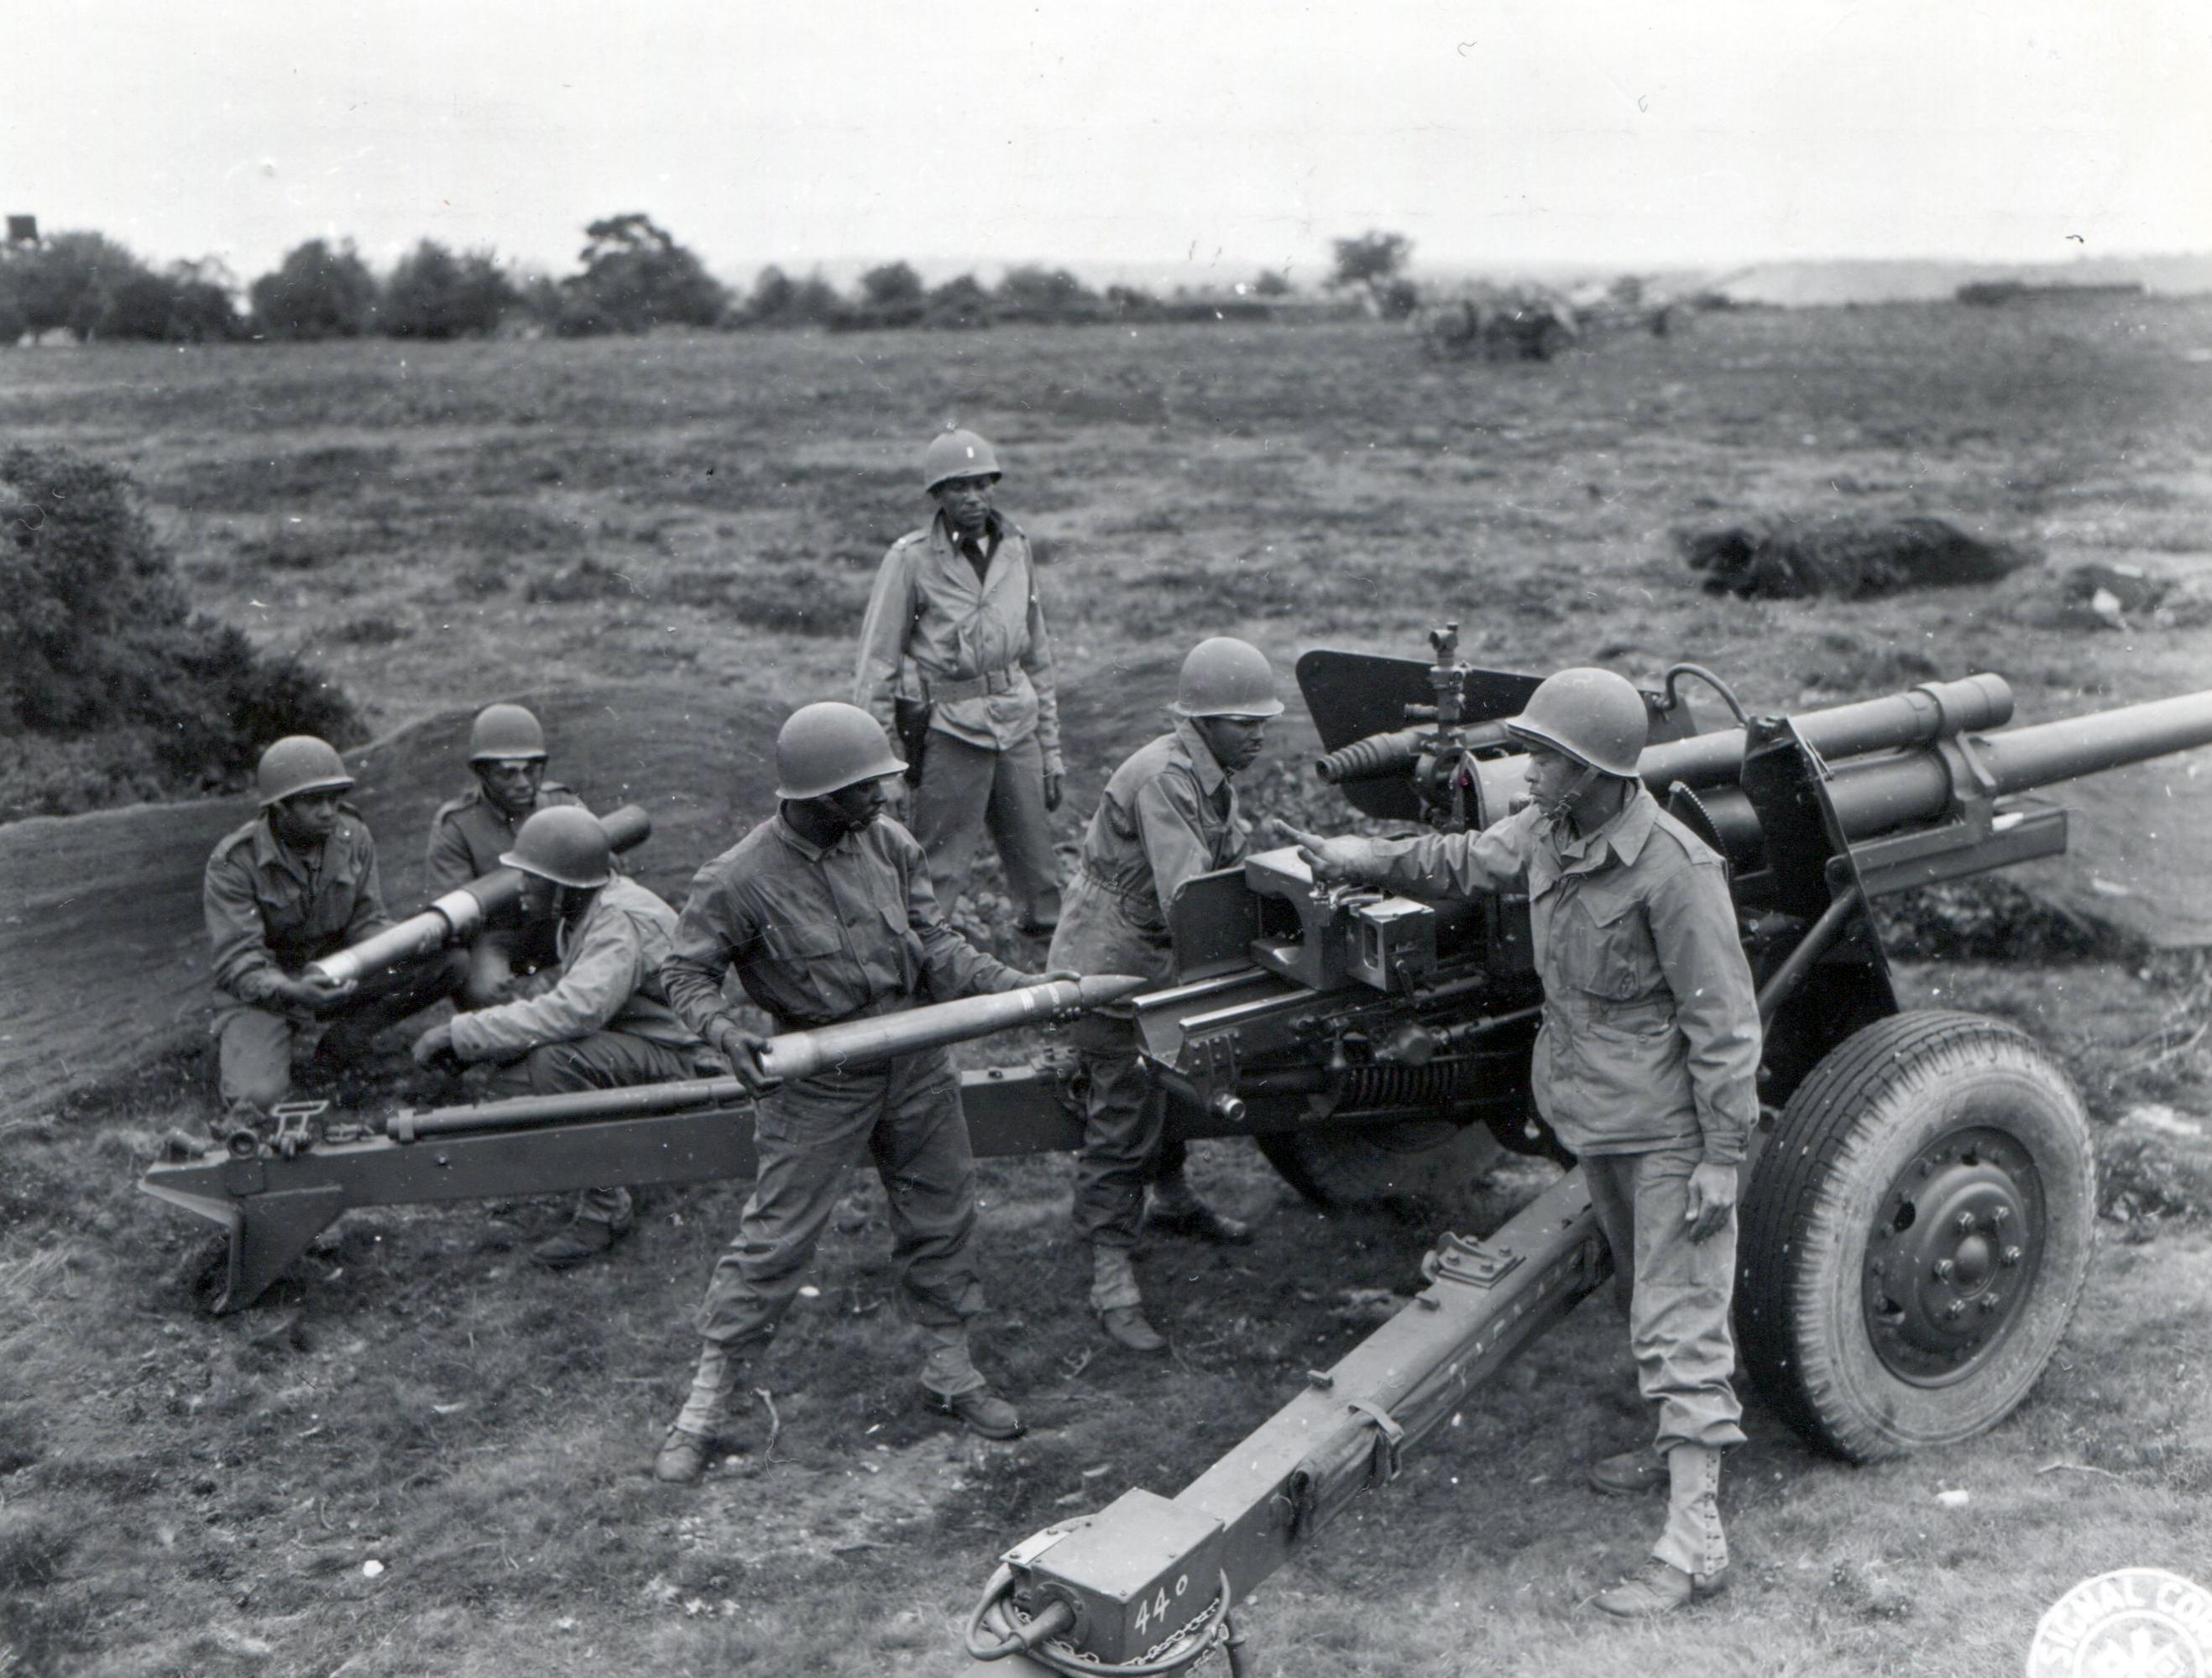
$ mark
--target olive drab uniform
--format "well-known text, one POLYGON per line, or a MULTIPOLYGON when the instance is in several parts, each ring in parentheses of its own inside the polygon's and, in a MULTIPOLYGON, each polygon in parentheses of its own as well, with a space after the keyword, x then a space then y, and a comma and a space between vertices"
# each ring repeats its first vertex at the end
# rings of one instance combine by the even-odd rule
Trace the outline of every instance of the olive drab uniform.
POLYGON ((381 896, 373 838, 353 806, 344 805, 337 827, 313 853, 298 854, 278 840, 265 809, 216 844, 204 872, 203 898, 218 1003, 210 1028, 217 1040, 220 1088, 226 1110, 232 1114, 265 1113, 289 1097, 295 1051, 317 1049, 339 1063, 361 1058, 376 1031, 453 993, 465 971, 466 958, 458 951, 418 958, 362 981, 339 1016, 327 1021, 283 1003, 276 994, 278 981, 390 924, 381 896))
MULTIPOLYGON (((1576 837, 1532 806, 1478 833, 1358 842, 1359 877, 1389 887, 1445 897, 1527 889, 1544 1016, 1532 1063, 1538 1109, 1583 1165, 1595 1211, 1621 1272, 1630 1279, 1630 1335, 1643 1395, 1658 1408, 1657 1449, 1662 1456, 1680 1444, 1716 1450, 1742 1442, 1729 1318, 1736 1239, 1735 1214, 1703 1243, 1686 1236, 1687 1181, 1698 1164, 1738 1164, 1758 1115, 1756 1078, 1762 1043, 1755 997, 1723 861, 1638 785, 1621 811, 1593 832, 1576 837)), ((1690 1517, 1674 1507, 1655 1554, 1687 1574, 1716 1575, 1727 1562, 1717 1513, 1708 1495, 1690 1517)))
POLYGON ((1053 654, 1035 579, 1030 541, 1016 525, 994 510, 981 546, 956 537, 943 514, 894 544, 882 560, 863 622, 853 699, 896 739, 896 700, 918 701, 930 707, 927 745, 914 796, 913 828, 927 854, 939 901, 949 912, 968 888, 975 853, 987 825, 996 845, 1017 910, 1030 925, 1048 928, 1059 920, 1060 895, 1043 795, 1043 778, 1063 772, 1053 654))
MULTIPOLYGON (((1172 977, 1173 961, 1165 911, 1176 890, 1191 877, 1237 862, 1248 848, 1249 825, 1240 815, 1233 787, 1191 720, 1178 720, 1172 730, 1135 751, 1111 775, 1085 835, 1047 965, 1085 973, 1124 973, 1165 982, 1172 977)), ((1069 1029, 1087 1080, 1085 1129, 1075 1174, 1074 1215, 1078 1233, 1095 1246, 1129 1249, 1136 1243, 1147 1177, 1176 1177, 1185 1152, 1179 1139, 1162 1146, 1164 1103, 1152 1090, 1138 1056, 1133 1015, 1126 1005, 1085 1015, 1069 1029)), ((1136 1296, 1099 1298, 1091 1302, 1100 1310, 1137 1304, 1136 1296)))
MULTIPOLYGON (((922 1385, 945 1399, 986 1386, 967 1357, 966 1325, 984 1303, 971 1243, 975 1215, 974 1169, 953 1061, 941 1046, 863 1069, 826 1071, 786 1085, 760 1100, 757 1128, 758 1171, 736 1236, 716 1264, 698 1320, 702 1340, 729 1355, 750 1352, 770 1338, 799 1288, 851 1165, 871 1160, 885 1188, 902 1308, 931 1342, 922 1385)), ((730 970, 782 1032, 906 1010, 918 1004, 1018 988, 1031 978, 976 950, 943 921, 920 844, 899 824, 884 818, 823 849, 800 836, 779 812, 697 873, 662 972, 670 1000, 684 1023, 699 1034, 727 1009, 720 982, 730 970)), ((688 1414, 678 1426, 705 1434, 713 1422, 688 1414)))
MULTIPOLYGON (((655 894, 624 877, 615 876, 597 891, 582 915, 555 929, 559 976, 537 995, 455 1016, 451 1030, 453 1052, 462 1061, 500 1063, 489 1092, 495 1097, 555 1094, 678 1080, 720 1071, 704 1046, 669 1006, 659 970, 672 946, 677 913, 655 894)), ((631 1214, 628 1190, 602 1188, 585 1190, 578 1216, 619 1225, 631 1214)))
MULTIPOLYGON (((447 893, 501 866, 499 858, 514 847, 516 832, 528 816, 541 809, 583 805, 573 789, 556 781, 541 781, 532 809, 511 818, 475 784, 439 807, 431 823, 426 853, 426 871, 432 896, 447 893)), ((480 1006, 508 998, 514 975, 549 968, 560 960, 549 928, 526 933, 514 909, 510 909, 493 917, 471 941, 467 1000, 480 1006)))

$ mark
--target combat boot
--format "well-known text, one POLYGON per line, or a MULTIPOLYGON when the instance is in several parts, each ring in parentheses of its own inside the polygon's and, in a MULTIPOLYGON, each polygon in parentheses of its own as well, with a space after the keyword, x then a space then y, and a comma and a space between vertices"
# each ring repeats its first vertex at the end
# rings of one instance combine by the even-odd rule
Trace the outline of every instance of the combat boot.
POLYGON ((738 1385, 744 1365, 716 1343, 705 1342, 684 1406, 665 1435, 654 1462, 654 1478, 667 1484, 691 1484, 699 1480, 726 1416, 731 1396, 738 1385))
POLYGON ((690 1432, 678 1426, 670 1426, 653 1464, 654 1479, 661 1483, 687 1485, 696 1483, 703 1474, 706 1462, 714 1445, 714 1440, 690 1432))
POLYGON ((1727 1587, 1725 1569, 1711 1575, 1690 1573, 1652 1556, 1643 1569, 1593 1598, 1595 1608, 1618 1618, 1646 1618, 1669 1613, 1690 1602, 1717 1594, 1727 1587))
POLYGON ((1179 1234, 1218 1245, 1245 1245, 1253 1240, 1252 1226, 1246 1221, 1222 1213, 1198 1197, 1180 1174, 1160 1180, 1149 1195, 1145 1219, 1146 1226, 1170 1233, 1179 1234))
POLYGON ((1020 1436, 1026 1429, 1015 1407, 985 1385, 949 1395, 923 1388, 923 1401, 933 1412, 958 1419, 969 1431, 990 1440, 1007 1440, 1020 1436))
POLYGON ((633 1229, 635 1219, 628 1190, 617 1190, 603 1197, 604 1206, 594 1203, 594 1191, 585 1191, 568 1225, 532 1246, 531 1256, 535 1263, 556 1270, 568 1268, 605 1252, 633 1229))
POLYGON ((1656 1450, 1646 1448, 1616 1453, 1593 1464, 1587 1473, 1591 1488, 1608 1495, 1628 1496, 1645 1494, 1665 1488, 1670 1481, 1667 1465, 1656 1450))
POLYGON ((1166 1351, 1169 1342, 1148 1320, 1139 1305, 1103 1308, 1097 1314, 1102 1328, 1109 1339, 1127 1350, 1146 1354, 1166 1351))

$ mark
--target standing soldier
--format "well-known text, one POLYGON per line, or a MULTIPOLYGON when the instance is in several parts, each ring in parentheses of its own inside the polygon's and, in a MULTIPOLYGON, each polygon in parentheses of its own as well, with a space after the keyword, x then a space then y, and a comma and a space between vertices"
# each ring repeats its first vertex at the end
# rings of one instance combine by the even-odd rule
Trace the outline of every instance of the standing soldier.
POLYGON ((885 779, 905 770, 882 728, 864 711, 839 702, 804 706, 786 722, 775 744, 780 811, 697 873, 663 974, 676 1010, 762 1097, 757 1129, 759 1170, 736 1236, 716 1265, 698 1321, 704 1344, 688 1399, 661 1446, 654 1473, 666 1482, 696 1480, 747 1358, 768 1341, 798 1292, 850 1166, 872 1159, 886 1190, 902 1306, 928 1342, 920 1377, 927 1401, 987 1438, 1008 1438, 1023 1431, 1014 1407, 993 1393, 969 1359, 968 1324, 984 1304, 971 1247, 975 1211, 974 1170, 956 1070, 943 1047, 909 1054, 867 1069, 821 1072, 769 1093, 757 1037, 728 1013, 721 982, 730 970, 783 1033, 1039 982, 977 951, 943 921, 920 844, 897 823, 882 819, 885 779))
POLYGON ((924 454, 923 483, 939 509, 929 525, 896 541, 883 558, 863 623, 854 700, 900 740, 920 768, 913 808, 914 831, 927 854, 938 897, 948 913, 968 887, 975 848, 988 824, 1025 933, 1048 936, 1059 920, 1060 896, 1047 817, 1060 803, 1063 773, 1053 659, 1025 534, 993 506, 992 490, 1001 473, 993 445, 973 431, 951 430, 933 437, 924 454))
POLYGON ((1629 1278, 1630 1337, 1644 1396, 1658 1408, 1656 1453, 1631 1450, 1594 1465, 1592 1485, 1609 1493, 1669 1488, 1668 1516, 1648 1568, 1597 1596, 1600 1609, 1621 1617, 1663 1614, 1721 1587, 1728 1554, 1717 1505, 1722 1450, 1744 1439, 1730 1381, 1737 1173, 1758 1110, 1756 1084, 1762 1034, 1723 860, 1655 801, 1637 775, 1649 719, 1643 700, 1626 679, 1601 669, 1570 669, 1545 680, 1506 729, 1528 749, 1531 805, 1481 832, 1386 841, 1325 839, 1290 830, 1319 880, 1347 880, 1443 897, 1527 890, 1545 1014, 1532 1068, 1538 1109, 1579 1160, 1616 1266, 1629 1278))
MULTIPOLYGON (((650 891, 612 872, 610 843, 599 821, 586 810, 572 806, 541 810, 524 821, 511 848, 495 860, 524 874, 517 930, 556 950, 559 975, 550 988, 532 996, 460 1014, 423 1032, 413 1049, 422 1065, 498 1063, 489 1091, 495 1096, 548 1095, 683 1079, 704 1071, 705 1046, 669 1007, 659 972, 670 951, 677 920, 674 910, 650 891)), ((549 1268, 566 1268, 605 1251, 633 1226, 635 1207, 628 1188, 583 1190, 568 1225, 532 1248, 532 1259, 549 1268)))
POLYGON ((252 1128, 289 1094, 295 1048, 314 1049, 341 1066, 362 1060, 376 1031, 455 993, 466 972, 466 956, 455 950, 421 957, 357 983, 339 985, 305 970, 309 964, 387 926, 370 831, 341 794, 355 784, 336 751, 319 737, 291 735, 263 752, 256 773, 261 812, 216 844, 204 873, 204 910, 212 950, 220 1087, 227 1133, 252 1128))
MULTIPOLYGON (((548 756, 542 727, 532 711, 518 704, 495 702, 479 712, 471 727, 469 762, 477 783, 440 807, 433 818, 427 848, 427 874, 433 896, 451 891, 493 871, 515 843, 518 828, 537 810, 582 805, 573 789, 544 777, 548 756)), ((552 941, 557 925, 544 922, 526 933, 513 911, 496 916, 471 942, 464 1006, 480 1008, 512 999, 517 979, 559 963, 552 941)))
MULTIPOLYGON (((1166 913, 1176 891, 1193 876, 1234 864, 1245 854, 1249 825, 1240 818, 1231 779, 1258 758, 1268 720, 1284 710, 1267 660, 1248 642, 1220 636, 1200 642, 1182 664, 1173 729, 1136 751, 1113 773, 1085 836, 1063 921, 1051 945, 1050 964, 1079 971, 1133 973, 1164 983, 1174 971, 1166 913)), ((1186 1147, 1180 1137, 1164 1141, 1164 1098, 1150 1083, 1138 1054, 1133 1013, 1124 1006, 1086 1015, 1070 1029, 1087 1080, 1085 1135, 1076 1169, 1073 1203, 1075 1226, 1092 1251, 1091 1304, 1109 1337, 1134 1352, 1161 1352, 1168 1343, 1145 1316, 1131 1258, 1141 1220, 1218 1243, 1248 1243, 1250 1228, 1197 1199, 1184 1177, 1186 1147), (1146 1213, 1146 1179, 1152 1179, 1152 1206, 1146 1213)))

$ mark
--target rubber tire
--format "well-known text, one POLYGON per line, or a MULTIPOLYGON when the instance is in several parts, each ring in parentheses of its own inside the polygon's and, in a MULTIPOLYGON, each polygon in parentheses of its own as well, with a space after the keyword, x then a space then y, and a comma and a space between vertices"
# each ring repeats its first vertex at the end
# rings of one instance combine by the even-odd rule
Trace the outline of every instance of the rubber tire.
POLYGON ((2094 1245, 2095 1166, 2087 1121, 2069 1077, 2028 1035, 2001 1021, 1956 1012, 1916 1011, 1882 1019, 1856 1032, 1826 1055, 1795 1092, 1759 1158, 1744 1202, 1735 1316, 1742 1364, 1766 1397, 1807 1439, 1853 1462, 1878 1462, 1982 1434, 2007 1416, 2031 1390, 2061 1341, 2082 1287, 2094 1245), (1911 1159, 1949 1131, 1970 1125, 2003 1130, 2031 1156, 2043 1189, 2045 1247, 2024 1312, 1987 1363, 1950 1387, 1914 1386, 1884 1366, 1867 1331, 1862 1304, 1862 1271, 1876 1207, 1911 1159))
POLYGON ((1467 1189, 1505 1152, 1485 1125, 1475 1123, 1443 1133, 1441 1121, 1415 1121, 1397 1124, 1346 1124, 1259 1133, 1254 1138, 1264 1157, 1292 1187, 1315 1205, 1336 1210, 1378 1206, 1450 1207, 1459 1202, 1467 1189))

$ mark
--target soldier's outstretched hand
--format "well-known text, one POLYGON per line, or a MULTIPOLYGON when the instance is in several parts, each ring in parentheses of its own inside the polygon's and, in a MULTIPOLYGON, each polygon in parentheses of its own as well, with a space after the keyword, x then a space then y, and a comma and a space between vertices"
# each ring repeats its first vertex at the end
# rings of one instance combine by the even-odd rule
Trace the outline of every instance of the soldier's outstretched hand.
POLYGON ((1301 860, 1305 863, 1317 882, 1324 884, 1352 883, 1360 879, 1358 842, 1324 836, 1298 829, 1279 817, 1270 818, 1271 836, 1287 841, 1297 848, 1301 860))

